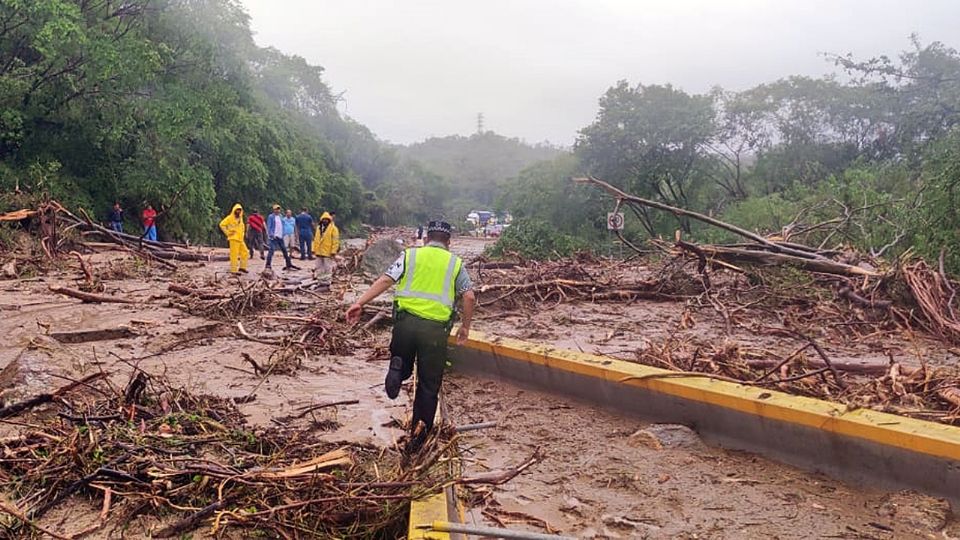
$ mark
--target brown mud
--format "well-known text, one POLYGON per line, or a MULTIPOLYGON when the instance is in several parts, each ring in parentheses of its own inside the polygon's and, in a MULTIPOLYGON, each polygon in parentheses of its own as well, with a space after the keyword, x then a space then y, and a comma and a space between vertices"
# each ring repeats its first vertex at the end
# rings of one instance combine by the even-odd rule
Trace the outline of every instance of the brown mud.
MULTIPOLYGON (((503 486, 471 489, 469 521, 543 531, 546 526, 574 536, 604 538, 945 538, 955 529, 945 503, 916 494, 891 494, 846 485, 754 456, 707 447, 685 428, 652 426, 581 403, 505 384, 455 375, 448 379, 444 396, 453 422, 457 424, 496 420, 497 428, 462 435, 461 448, 467 474, 513 467, 541 447, 546 458, 503 486)), ((252 425, 273 425, 307 405, 357 398, 358 404, 331 407, 287 424, 318 431, 324 439, 390 448, 403 433, 394 427, 408 415, 413 384, 408 383, 397 401, 386 399, 382 386, 390 330, 377 324, 369 334, 350 335, 350 355, 311 354, 293 374, 256 375, 241 353, 266 363, 277 347, 239 337, 232 323, 191 315, 171 304, 168 284, 193 284, 224 277, 228 262, 182 263, 174 274, 138 267, 137 272, 103 280, 104 294, 136 299, 136 304, 87 304, 50 292, 49 286, 75 287, 80 269, 69 264, 38 278, 0 282, 0 367, 17 364, 0 377, 0 397, 6 403, 62 386, 67 380, 103 370, 123 386, 134 366, 196 392, 231 398, 256 397, 238 407, 252 425), (49 333, 116 328, 128 327, 136 336, 80 343, 59 343, 49 333)), ((578 303, 530 312, 510 312, 493 307, 480 312, 474 328, 485 333, 538 341, 566 348, 627 358, 644 345, 677 336, 712 340, 731 339, 783 353, 797 346, 789 340, 743 329, 725 336, 723 320, 708 307, 638 300, 627 305, 578 303)), ((892 347, 889 335, 884 348, 871 342, 822 343, 829 355, 887 363, 891 355, 907 364, 921 357, 948 364, 957 360, 953 353, 916 337, 903 338, 892 347)), ((273 314, 296 316, 321 312, 332 321, 341 318, 347 303, 365 289, 369 280, 357 275, 338 277, 329 293, 297 293, 285 298, 273 314)), ((43 517, 39 524, 66 535, 96 522, 101 502, 75 496, 71 505, 43 517)), ((105 527, 87 538, 146 538, 157 522, 153 517, 138 517, 136 522, 105 527)), ((290 331, 292 322, 251 316, 244 319, 247 330, 259 337, 290 331)), ((467 260, 481 254, 488 240, 457 238, 453 248, 467 260)), ((131 257, 117 250, 84 257, 93 268, 103 269, 131 257)), ((0 422, 0 438, 17 433, 23 425, 0 422)), ((263 262, 254 258, 244 284, 254 282, 263 262)), ((295 261, 305 268, 290 274, 307 278, 307 261, 295 261)), ((228 289, 236 277, 218 281, 228 289)), ((16 420, 30 423, 30 414, 16 420)))

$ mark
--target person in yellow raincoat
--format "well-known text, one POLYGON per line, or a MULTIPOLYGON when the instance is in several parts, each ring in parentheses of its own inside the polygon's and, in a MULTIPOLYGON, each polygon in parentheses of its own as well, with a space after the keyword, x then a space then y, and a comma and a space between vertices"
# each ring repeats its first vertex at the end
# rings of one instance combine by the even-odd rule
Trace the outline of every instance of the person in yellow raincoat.
POLYGON ((335 268, 334 256, 338 253, 340 248, 339 231, 329 212, 324 212, 321 217, 319 224, 315 232, 312 247, 312 251, 317 258, 316 265, 316 275, 319 280, 324 281, 331 279, 335 268))
POLYGON ((233 206, 231 213, 221 220, 219 226, 221 230, 225 235, 229 243, 230 251, 230 273, 247 273, 247 263, 249 256, 249 252, 244 241, 245 237, 245 222, 242 204, 238 203, 233 206))

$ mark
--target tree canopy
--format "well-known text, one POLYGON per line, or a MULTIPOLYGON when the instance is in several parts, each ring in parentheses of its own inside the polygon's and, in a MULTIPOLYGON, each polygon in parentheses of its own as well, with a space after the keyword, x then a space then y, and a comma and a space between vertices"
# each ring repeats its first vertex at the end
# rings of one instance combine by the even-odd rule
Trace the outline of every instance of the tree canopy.
MULTIPOLYGON (((924 45, 914 38, 913 48, 894 58, 885 56, 864 60, 834 54, 828 58, 844 71, 843 75, 818 78, 792 76, 734 93, 717 87, 707 94, 690 94, 672 86, 616 83, 601 97, 595 121, 581 130, 572 156, 525 170, 507 192, 506 206, 517 215, 545 220, 559 231, 599 240, 606 232, 601 220, 605 210, 592 194, 570 185, 570 177, 590 173, 637 195, 713 215, 766 233, 782 233, 839 218, 843 225, 833 233, 810 233, 810 240, 846 244, 875 253, 895 254, 910 248, 932 259, 944 249, 950 269, 960 272, 960 240, 956 210, 960 109, 960 52, 937 42, 924 45), (596 226, 571 229, 570 224, 592 223, 596 226)), ((639 212, 626 222, 633 235, 671 236, 677 227, 693 235, 718 242, 718 233, 668 214, 639 212)))

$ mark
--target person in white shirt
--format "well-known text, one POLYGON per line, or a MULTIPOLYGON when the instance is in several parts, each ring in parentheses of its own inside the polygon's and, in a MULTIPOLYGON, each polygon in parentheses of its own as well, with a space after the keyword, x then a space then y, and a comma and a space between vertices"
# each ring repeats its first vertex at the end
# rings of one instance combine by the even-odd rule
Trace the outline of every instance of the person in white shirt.
POLYGON ((276 204, 273 207, 273 211, 268 217, 266 223, 267 232, 269 247, 265 268, 270 269, 275 250, 279 249, 283 254, 286 264, 283 270, 298 270, 299 268, 293 265, 291 258, 284 242, 284 229, 283 218, 281 215, 281 207, 276 204))

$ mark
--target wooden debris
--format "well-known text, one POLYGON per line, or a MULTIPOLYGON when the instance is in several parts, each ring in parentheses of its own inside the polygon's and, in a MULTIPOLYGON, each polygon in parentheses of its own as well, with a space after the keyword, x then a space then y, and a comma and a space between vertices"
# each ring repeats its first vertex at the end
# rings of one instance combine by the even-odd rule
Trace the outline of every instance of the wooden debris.
MULTIPOLYGON (((440 459, 448 459, 454 432, 442 424, 429 437, 420 453, 405 462, 395 450, 356 445, 332 444, 307 432, 250 428, 232 400, 194 394, 138 370, 125 391, 114 390, 108 383, 90 378, 81 381, 97 390, 72 399, 65 389, 57 392, 60 415, 31 418, 31 429, 18 438, 0 441, 5 459, 0 461, 0 485, 18 498, 1 508, 28 525, 76 494, 105 498, 97 527, 112 519, 123 526, 130 516, 124 512, 108 513, 111 505, 138 510, 171 519, 150 533, 154 537, 178 537, 209 526, 228 536, 246 537, 253 531, 273 537, 319 537, 377 537, 406 527, 406 501, 437 492, 458 479, 449 468, 435 466, 440 459), (64 416, 87 421, 62 422, 64 416), (209 503, 197 510, 196 500, 209 503)), ((307 414, 319 406, 309 406, 302 413, 307 414)))
POLYGON ((2 214, 0 214, 0 222, 4 222, 19 221, 30 218, 35 216, 39 213, 34 210, 22 209, 20 210, 14 211, 2 214))
POLYGON ((117 296, 112 296, 89 293, 64 287, 52 286, 48 288, 52 292, 78 299, 86 303, 116 303, 133 304, 142 303, 140 301, 117 296))
POLYGON ((49 336, 62 343, 67 343, 72 344, 98 341, 122 339, 136 337, 138 334, 128 327, 74 331, 58 332, 51 332, 49 336))
POLYGON ((60 388, 52 393, 45 393, 34 396, 25 400, 8 405, 0 408, 0 418, 5 418, 19 414, 43 404, 49 403, 62 396, 80 387, 88 384, 99 379, 105 378, 106 374, 101 372, 91 375, 60 388))
POLYGON ((277 418, 278 421, 285 422, 302 418, 318 410, 326 408, 344 405, 351 405, 358 404, 360 400, 354 399, 349 399, 347 400, 342 400, 333 402, 307 406, 294 415, 290 415, 277 418))

